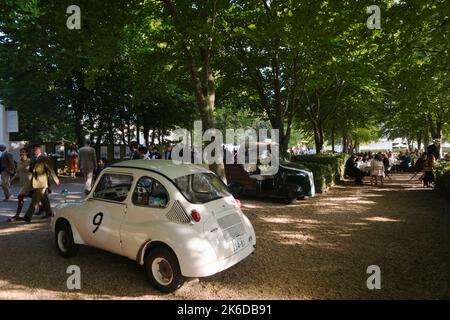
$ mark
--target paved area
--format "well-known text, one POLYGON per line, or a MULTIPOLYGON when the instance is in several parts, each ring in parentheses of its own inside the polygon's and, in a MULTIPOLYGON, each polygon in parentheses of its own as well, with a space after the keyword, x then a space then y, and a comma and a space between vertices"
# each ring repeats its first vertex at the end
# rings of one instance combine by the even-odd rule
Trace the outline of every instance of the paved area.
MULTIPOLYGON (((397 175, 384 186, 356 186, 347 183, 334 188, 328 193, 287 206, 273 202, 250 199, 242 199, 243 209, 254 225, 258 243, 256 253, 230 269, 210 277, 192 280, 174 294, 163 295, 148 285, 143 269, 133 261, 92 248, 82 247, 77 257, 67 260, 58 256, 47 220, 36 220, 30 224, 0 222, 0 299, 90 299, 94 298, 115 299, 377 299, 450 299, 450 202, 431 190, 424 189, 416 182, 408 183, 409 175, 397 175), (69 291, 66 286, 66 268, 72 264, 80 266, 82 275, 82 290, 69 291), (366 268, 375 264, 381 268, 381 290, 368 290, 366 268)), ((64 187, 70 191, 69 200, 82 197, 83 186, 79 180, 64 179, 62 187, 56 188, 51 196, 52 205, 63 201, 60 192, 64 187)), ((12 215, 17 203, 14 201, 0 204, 0 221, 12 215)))

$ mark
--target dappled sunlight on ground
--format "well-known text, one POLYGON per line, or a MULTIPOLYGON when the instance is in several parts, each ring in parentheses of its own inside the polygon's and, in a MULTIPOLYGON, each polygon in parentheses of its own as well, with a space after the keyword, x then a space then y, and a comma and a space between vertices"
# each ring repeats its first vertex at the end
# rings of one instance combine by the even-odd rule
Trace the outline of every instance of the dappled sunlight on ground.
POLYGON ((365 218, 363 219, 369 221, 384 222, 402 222, 402 220, 392 219, 385 217, 370 217, 369 218, 365 218))
MULTIPOLYGON (((15 223, 0 223, 0 299, 226 299, 369 299, 450 298, 449 284, 450 248, 450 217, 449 202, 417 183, 407 183, 410 175, 391 174, 393 179, 382 186, 359 186, 346 182, 333 188, 327 193, 286 206, 275 201, 242 198, 242 209, 254 226, 258 246, 252 255, 227 270, 206 278, 191 279, 175 293, 164 296, 149 285, 142 267, 125 258, 92 248, 82 247, 77 257, 68 260, 58 257, 48 220, 34 220, 31 224, 15 223), (67 277, 66 268, 72 264, 79 265, 82 271, 82 291, 70 292, 65 285, 67 277), (374 264, 381 267, 383 290, 369 291, 366 286, 367 267, 374 264)), ((83 199, 80 180, 57 189, 50 197, 53 205, 64 201, 59 191, 68 187, 70 199, 83 199)), ((17 202, 0 204, 0 216, 5 218, 13 215, 17 202)))

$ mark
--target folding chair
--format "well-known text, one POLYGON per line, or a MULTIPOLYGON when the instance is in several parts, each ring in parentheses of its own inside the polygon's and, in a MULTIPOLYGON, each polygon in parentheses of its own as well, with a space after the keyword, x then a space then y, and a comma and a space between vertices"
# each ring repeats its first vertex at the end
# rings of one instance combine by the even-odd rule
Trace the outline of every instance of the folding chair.
MULTIPOLYGON (((414 175, 406 182, 411 182, 416 176, 422 173, 423 172, 415 172, 414 175)), ((421 175, 417 181, 421 181, 421 179, 419 179, 423 176, 421 175)))
POLYGON ((389 180, 393 180, 392 179, 389 174, 390 174, 391 170, 391 167, 387 167, 389 168, 386 168, 384 174, 385 172, 385 177, 389 179, 389 180))

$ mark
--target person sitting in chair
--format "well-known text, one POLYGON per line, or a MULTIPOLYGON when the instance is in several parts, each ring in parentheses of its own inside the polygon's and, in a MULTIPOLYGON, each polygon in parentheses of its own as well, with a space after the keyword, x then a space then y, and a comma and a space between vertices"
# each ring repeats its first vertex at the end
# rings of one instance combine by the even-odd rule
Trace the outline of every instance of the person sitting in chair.
MULTIPOLYGON (((424 166, 425 163, 428 155, 425 151, 417 160, 414 166, 414 171, 417 173, 415 174, 423 172, 424 166)), ((418 179, 421 180, 423 179, 423 175, 418 179)))
POLYGON ((370 171, 371 173, 371 185, 373 185, 373 181, 375 180, 375 185, 378 185, 378 179, 380 179, 380 182, 382 186, 385 173, 384 175, 385 168, 384 170, 384 165, 382 161, 382 157, 381 154, 377 154, 374 159, 371 163, 371 167, 370 171))
POLYGON ((349 177, 353 179, 355 179, 355 183, 358 184, 363 184, 362 180, 364 176, 363 172, 357 168, 356 157, 355 155, 351 155, 351 157, 346 161, 345 166, 345 174, 349 177))

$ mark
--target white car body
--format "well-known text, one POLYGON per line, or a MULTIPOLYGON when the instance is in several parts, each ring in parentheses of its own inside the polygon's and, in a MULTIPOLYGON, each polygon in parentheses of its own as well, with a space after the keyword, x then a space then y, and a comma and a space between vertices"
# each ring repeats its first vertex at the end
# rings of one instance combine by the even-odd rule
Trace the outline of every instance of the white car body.
MULTIPOLYGON (((67 202, 57 207, 51 221, 52 230, 56 233, 55 226, 64 219, 71 225, 74 244, 88 245, 127 257, 143 265, 149 248, 162 245, 172 249, 178 260, 181 273, 184 277, 205 277, 227 269, 250 255, 256 247, 256 237, 251 223, 238 206, 238 202, 231 195, 218 199, 199 204, 190 202, 175 184, 174 179, 191 174, 204 173, 211 174, 211 171, 199 166, 188 164, 178 164, 172 161, 162 160, 133 160, 115 164, 103 170, 87 198, 77 202, 67 202), (136 189, 138 181, 143 177, 147 177, 163 186, 167 191, 169 199, 164 207, 150 207, 136 204, 142 195, 141 190, 136 189), (94 192, 105 174, 107 179, 115 175, 132 177, 131 190, 119 187, 112 191, 127 198, 122 202, 100 199, 95 195, 104 196, 94 192), (200 213, 201 219, 196 223, 190 213, 195 210, 200 213)), ((149 197, 148 193, 143 196, 149 197)))

